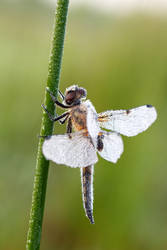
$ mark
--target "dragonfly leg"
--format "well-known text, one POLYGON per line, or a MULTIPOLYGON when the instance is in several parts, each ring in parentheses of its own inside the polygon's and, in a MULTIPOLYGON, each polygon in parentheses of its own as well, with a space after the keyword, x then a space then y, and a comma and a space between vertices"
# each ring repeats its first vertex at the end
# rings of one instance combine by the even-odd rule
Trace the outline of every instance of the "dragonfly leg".
POLYGON ((70 113, 66 112, 59 116, 54 117, 46 108, 42 103, 43 110, 44 109, 48 116, 51 121, 55 122, 69 115, 69 114, 70 113))
POLYGON ((52 99, 52 101, 60 107, 65 108, 70 108, 73 106, 68 106, 61 103, 60 103, 50 90, 49 88, 46 88, 46 90, 50 95, 52 99))

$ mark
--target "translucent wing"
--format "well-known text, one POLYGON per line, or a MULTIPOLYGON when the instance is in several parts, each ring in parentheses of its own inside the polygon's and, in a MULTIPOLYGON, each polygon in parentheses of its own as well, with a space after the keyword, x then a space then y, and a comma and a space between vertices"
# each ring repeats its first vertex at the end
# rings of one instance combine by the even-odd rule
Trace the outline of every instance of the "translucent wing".
POLYGON ((103 147, 102 151, 98 151, 99 155, 105 159, 114 163, 118 162, 117 161, 120 157, 123 152, 123 143, 122 139, 120 135, 114 132, 109 132, 103 131, 102 133, 102 137, 103 147))
POLYGON ((96 111, 94 107, 90 101, 88 100, 83 103, 86 105, 87 109, 87 126, 88 132, 91 137, 92 140, 95 147, 97 146, 97 138, 98 134, 100 131, 100 129, 98 121, 98 116, 96 111))
POLYGON ((96 151, 90 140, 90 138, 85 136, 80 132, 76 132, 71 134, 71 138, 70 139, 68 134, 60 135, 54 135, 44 141, 42 150, 44 155, 46 159, 51 160, 56 163, 59 164, 63 164, 72 167, 85 167, 92 164, 96 163, 98 159, 97 158, 96 151))
POLYGON ((134 136, 144 131, 156 120, 157 116, 157 115, 156 111, 154 107, 150 105, 146 105, 139 107, 129 110, 108 111, 98 114, 98 118, 100 127, 102 127, 122 134, 126 136, 134 136))

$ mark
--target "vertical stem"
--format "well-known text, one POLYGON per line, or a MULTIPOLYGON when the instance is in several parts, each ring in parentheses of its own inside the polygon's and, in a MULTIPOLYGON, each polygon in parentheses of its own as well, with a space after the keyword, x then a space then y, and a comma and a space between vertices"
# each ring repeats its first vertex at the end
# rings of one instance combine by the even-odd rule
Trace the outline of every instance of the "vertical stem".
MULTIPOLYGON (((32 197, 32 201, 28 231, 26 249, 29 250, 38 250, 40 247, 40 243, 42 227, 43 216, 44 210, 46 189, 47 185, 47 181, 49 166, 49 162, 43 157, 42 150, 43 138, 40 138, 38 146, 37 160, 35 172, 33 191, 32 197)), ((63 50, 65 31, 66 23, 68 8, 69 0, 58 0, 56 9, 55 18, 55 22, 53 36, 51 52, 49 63, 48 76, 47 83, 47 87, 57 96, 58 87, 59 83, 61 65, 63 50)), ((42 122, 41 127, 40 135, 51 135, 53 131, 53 122, 49 120, 48 116, 43 112, 42 122)), ((45 90, 45 105, 50 112, 54 115, 55 108, 53 103, 48 93, 45 90)))

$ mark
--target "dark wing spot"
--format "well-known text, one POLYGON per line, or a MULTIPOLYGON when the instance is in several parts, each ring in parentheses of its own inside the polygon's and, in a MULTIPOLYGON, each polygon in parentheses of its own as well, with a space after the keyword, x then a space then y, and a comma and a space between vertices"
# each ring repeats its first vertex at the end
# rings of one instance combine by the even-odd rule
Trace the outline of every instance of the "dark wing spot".
POLYGON ((98 135, 97 140, 97 150, 101 152, 102 151, 104 146, 103 143, 102 139, 104 138, 104 135, 98 135))
POLYGON ((126 114, 129 114, 131 111, 130 110, 126 110, 126 114))
POLYGON ((149 108, 154 107, 152 105, 148 104, 145 106, 149 108))

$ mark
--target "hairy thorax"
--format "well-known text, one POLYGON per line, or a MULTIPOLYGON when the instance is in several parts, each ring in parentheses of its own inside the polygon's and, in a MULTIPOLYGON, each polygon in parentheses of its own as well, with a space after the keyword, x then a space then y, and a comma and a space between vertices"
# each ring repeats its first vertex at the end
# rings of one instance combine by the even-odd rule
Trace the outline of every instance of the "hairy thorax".
POLYGON ((81 104, 76 106, 71 109, 70 114, 71 117, 74 130, 77 131, 84 129, 86 129, 87 128, 86 123, 86 118, 87 110, 84 104, 81 104))

